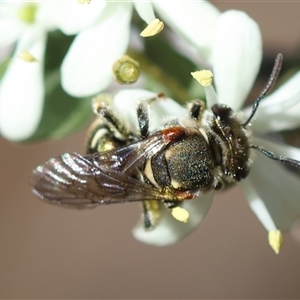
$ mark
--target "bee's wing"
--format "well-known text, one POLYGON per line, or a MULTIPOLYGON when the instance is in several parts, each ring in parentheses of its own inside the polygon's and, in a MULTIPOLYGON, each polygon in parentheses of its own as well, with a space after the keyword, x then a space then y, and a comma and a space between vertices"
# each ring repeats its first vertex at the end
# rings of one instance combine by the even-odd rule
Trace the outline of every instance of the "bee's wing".
POLYGON ((96 205, 147 200, 177 200, 169 193, 164 193, 136 178, 138 167, 145 163, 148 156, 152 155, 161 149, 165 145, 159 135, 156 135, 144 140, 137 142, 131 144, 113 151, 84 156, 74 153, 67 153, 55 158, 51 159, 34 170, 30 182, 34 193, 42 199, 47 200, 53 203, 78 207, 78 208, 91 207, 96 205))

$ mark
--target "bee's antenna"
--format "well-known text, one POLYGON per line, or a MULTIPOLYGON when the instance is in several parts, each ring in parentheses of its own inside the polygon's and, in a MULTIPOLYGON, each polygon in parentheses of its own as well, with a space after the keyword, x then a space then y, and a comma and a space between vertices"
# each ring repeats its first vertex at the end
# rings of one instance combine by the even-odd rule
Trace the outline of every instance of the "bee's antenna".
POLYGON ((285 157, 276 155, 270 151, 264 149, 263 147, 254 145, 250 145, 250 147, 259 151, 266 156, 271 159, 285 163, 286 163, 292 166, 296 167, 300 167, 300 161, 285 157))
POLYGON ((253 105, 252 111, 251 114, 248 119, 242 126, 245 127, 247 126, 255 114, 257 109, 260 102, 268 93, 276 81, 281 69, 283 59, 283 55, 280 53, 278 53, 276 58, 274 64, 271 74, 267 83, 262 91, 256 99, 253 105))

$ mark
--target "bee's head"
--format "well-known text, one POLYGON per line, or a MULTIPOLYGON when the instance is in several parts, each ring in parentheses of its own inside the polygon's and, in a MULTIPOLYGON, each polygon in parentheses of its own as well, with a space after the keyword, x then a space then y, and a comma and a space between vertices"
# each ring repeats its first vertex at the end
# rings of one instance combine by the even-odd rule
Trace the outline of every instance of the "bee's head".
POLYGON ((213 126, 215 134, 219 137, 219 140, 222 151, 222 161, 221 168, 225 175, 230 177, 237 181, 239 181, 244 178, 248 175, 250 169, 249 150, 249 134, 247 129, 243 128, 236 116, 234 112, 229 106, 222 104, 216 104, 211 107, 212 112, 215 117, 215 125, 213 126))
POLYGON ((253 118, 254 117, 259 106, 260 101, 266 96, 274 84, 279 74, 283 59, 282 54, 278 54, 276 58, 272 72, 266 85, 255 101, 250 115, 246 121, 242 125, 231 108, 223 104, 214 104, 211 109, 215 119, 214 131, 221 139, 220 147, 222 150, 222 155, 223 159, 221 164, 224 174, 238 181, 246 177, 249 173, 251 161, 250 161, 249 156, 250 148, 257 150, 269 158, 288 164, 295 167, 300 167, 300 161, 290 158, 284 157, 280 155, 276 155, 260 146, 250 144, 249 137, 251 134, 250 130, 247 128, 253 118))

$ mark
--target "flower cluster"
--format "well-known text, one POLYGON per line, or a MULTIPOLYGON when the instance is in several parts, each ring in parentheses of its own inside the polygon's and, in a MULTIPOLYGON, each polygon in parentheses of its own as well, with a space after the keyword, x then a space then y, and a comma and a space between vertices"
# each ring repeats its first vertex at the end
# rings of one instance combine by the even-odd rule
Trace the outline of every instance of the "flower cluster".
POLYGON ((61 66, 61 85, 67 93, 76 97, 84 97, 93 95, 107 88, 113 79, 112 64, 126 52, 130 37, 130 25, 133 7, 142 19, 151 26, 141 34, 149 37, 162 29, 163 24, 155 18, 154 9, 160 14, 165 16, 165 21, 172 28, 179 31, 188 40, 193 42, 200 49, 204 50, 211 41, 211 32, 215 28, 208 26, 219 13, 215 7, 205 2, 200 6, 194 3, 187 3, 175 2, 170 12, 168 3, 161 1, 156 2, 120 1, 78 1, 74 0, 59 2, 44 1, 38 2, 28 2, 23 0, 16 3, 0 3, 0 26, 7 30, 0 35, 0 48, 16 44, 15 50, 0 84, 0 132, 6 138, 15 141, 21 141, 30 138, 36 130, 42 117, 45 94, 44 77, 44 64, 47 34, 55 30, 60 30, 66 35, 76 35, 75 38, 65 56, 61 66), (191 30, 191 25, 200 28, 204 19, 207 24, 203 31, 201 40, 197 38, 199 31, 191 30), (183 18, 177 18, 182 14, 189 14, 190 20, 185 29, 183 18), (206 12, 210 12, 210 18, 206 18, 206 12))
MULTIPOLYGON (((161 31, 164 25, 154 14, 160 15, 171 30, 183 39, 191 51, 201 58, 202 63, 213 72, 215 90, 212 85, 212 72, 204 83, 208 110, 213 104, 220 103, 225 104, 246 117, 251 114, 251 107, 244 108, 243 105, 255 81, 262 59, 262 39, 258 25, 245 13, 233 10, 221 13, 211 3, 204 1, 172 2, 172 7, 168 1, 143 2, 135 1, 73 0, 60 2, 49 1, 33 2, 22 1, 11 3, 0 3, 0 28, 7 31, 0 34, 0 48, 16 46, 11 56, 5 63, 7 67, 0 80, 0 134, 6 138, 15 141, 22 141, 31 138, 37 130, 45 112, 45 99, 48 89, 45 84, 45 57, 47 50, 47 38, 50 32, 60 30, 64 35, 73 37, 70 47, 64 54, 59 73, 61 86, 67 94, 76 97, 90 97, 108 88, 113 80, 112 66, 125 54, 134 35, 131 25, 133 10, 149 25, 141 34, 142 37, 151 36, 161 31)), ((300 210, 298 177, 277 163, 258 153, 255 158, 249 176, 239 184, 244 191, 250 207, 270 234, 270 243, 275 252, 279 251, 281 243, 281 231, 289 230, 300 214, 300 210)), ((300 158, 300 150, 292 147, 275 143, 263 138, 268 133, 297 128, 300 124, 299 112, 300 106, 300 72, 297 72, 291 79, 262 101, 253 121, 252 128, 255 144, 287 157, 300 158)), ((215 193, 211 192, 205 195, 183 203, 182 208, 189 213, 188 223, 178 222, 162 205, 162 220, 152 231, 146 231, 140 222, 132 232, 137 239, 148 244, 163 246, 175 243, 193 231, 202 221, 209 209, 215 193)), ((129 120, 135 118, 134 113, 135 103, 142 98, 151 98, 156 94, 143 90, 132 89, 119 92, 114 99, 114 107, 122 115, 128 115, 129 120)), ((151 129, 158 129, 165 117, 174 117, 186 114, 187 110, 169 97, 165 102, 153 107, 151 119, 151 129)), ((133 72, 139 73, 138 64, 134 63, 135 68, 133 72)))

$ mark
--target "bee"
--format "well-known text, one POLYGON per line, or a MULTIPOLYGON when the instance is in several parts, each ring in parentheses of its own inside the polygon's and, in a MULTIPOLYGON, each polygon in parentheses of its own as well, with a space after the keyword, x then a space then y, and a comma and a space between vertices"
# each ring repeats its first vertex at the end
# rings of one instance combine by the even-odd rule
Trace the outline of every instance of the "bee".
POLYGON ((75 153, 66 153, 56 158, 52 158, 38 167, 33 171, 30 183, 33 188, 33 193, 42 199, 60 205, 81 208, 85 208, 108 204, 140 201, 143 205, 144 226, 148 229, 152 229, 159 220, 159 206, 161 202, 170 210, 180 206, 182 202, 199 196, 212 190, 219 190, 228 184, 237 182, 247 177, 251 167, 252 160, 250 156, 250 149, 256 149, 268 157, 300 168, 300 162, 289 158, 284 158, 251 143, 251 131, 249 125, 263 97, 268 93, 278 76, 283 61, 280 53, 276 58, 272 73, 265 87, 254 103, 251 114, 246 122, 242 121, 239 115, 226 105, 216 104, 207 110, 201 101, 195 100, 190 104, 186 114, 164 122, 160 128, 150 131, 150 124, 151 119, 150 106, 157 101, 164 101, 166 95, 160 94, 155 97, 138 102, 136 108, 136 118, 138 130, 131 130, 127 124, 119 118, 113 109, 110 102, 101 98, 94 102, 94 112, 99 116, 89 129, 86 141, 86 156, 75 153))

